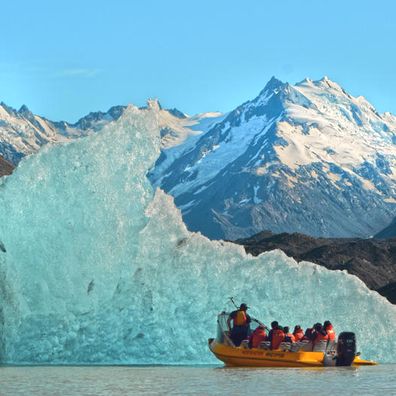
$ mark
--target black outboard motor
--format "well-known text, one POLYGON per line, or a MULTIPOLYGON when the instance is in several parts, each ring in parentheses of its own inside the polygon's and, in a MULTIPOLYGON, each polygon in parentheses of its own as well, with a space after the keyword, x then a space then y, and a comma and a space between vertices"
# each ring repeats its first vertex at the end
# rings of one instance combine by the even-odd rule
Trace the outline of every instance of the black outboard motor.
POLYGON ((337 347, 336 366, 351 366, 355 358, 356 354, 356 338, 354 332, 341 332, 338 338, 337 347))

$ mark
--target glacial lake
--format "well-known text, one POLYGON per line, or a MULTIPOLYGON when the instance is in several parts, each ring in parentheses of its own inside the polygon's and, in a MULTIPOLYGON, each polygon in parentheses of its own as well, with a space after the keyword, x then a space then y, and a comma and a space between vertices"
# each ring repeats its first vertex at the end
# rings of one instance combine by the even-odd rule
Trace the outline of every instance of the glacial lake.
POLYGON ((396 395, 396 363, 369 367, 349 368, 226 368, 219 366, 0 366, 0 396, 31 395, 50 396, 88 395, 237 395, 259 395, 263 394, 284 395, 316 395, 323 394, 346 395, 396 395))

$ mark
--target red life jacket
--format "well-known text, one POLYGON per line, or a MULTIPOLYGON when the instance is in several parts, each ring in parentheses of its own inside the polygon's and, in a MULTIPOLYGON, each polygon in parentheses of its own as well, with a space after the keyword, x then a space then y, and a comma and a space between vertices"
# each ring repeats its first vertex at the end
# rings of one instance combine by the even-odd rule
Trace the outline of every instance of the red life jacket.
POLYGON ((298 330, 294 333, 293 334, 295 338, 295 342, 297 342, 303 339, 304 335, 304 331, 301 329, 298 330))
POLYGON ((259 327, 255 329, 251 336, 251 347, 254 348, 258 348, 261 342, 266 340, 266 334, 265 330, 259 327))
POLYGON ((233 322, 234 326, 243 326, 247 324, 247 317, 245 311, 241 310, 238 310, 237 309, 235 319, 234 317, 233 322))
POLYGON ((279 329, 274 329, 272 330, 271 349, 278 349, 281 343, 284 339, 285 335, 283 331, 279 329))
POLYGON ((334 341, 336 337, 336 335, 332 325, 328 325, 325 330, 326 330, 328 337, 329 341, 334 341))

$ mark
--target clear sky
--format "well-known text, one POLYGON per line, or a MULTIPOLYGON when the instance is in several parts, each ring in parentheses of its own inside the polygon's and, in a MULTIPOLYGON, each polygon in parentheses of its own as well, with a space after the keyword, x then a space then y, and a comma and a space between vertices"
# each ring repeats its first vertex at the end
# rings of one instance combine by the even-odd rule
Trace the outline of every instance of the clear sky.
POLYGON ((148 97, 158 97, 164 107, 175 107, 190 114, 211 110, 228 111, 256 95, 273 75, 284 81, 294 83, 306 77, 318 79, 325 75, 339 83, 354 96, 363 95, 380 111, 396 112, 396 1, 336 0, 329 1, 309 0, 234 0, 162 0, 56 0, 8 0, 0 3, 0 100, 18 109, 24 103, 35 113, 56 120, 74 121, 91 111, 106 110, 113 105, 132 103, 142 106, 148 97))

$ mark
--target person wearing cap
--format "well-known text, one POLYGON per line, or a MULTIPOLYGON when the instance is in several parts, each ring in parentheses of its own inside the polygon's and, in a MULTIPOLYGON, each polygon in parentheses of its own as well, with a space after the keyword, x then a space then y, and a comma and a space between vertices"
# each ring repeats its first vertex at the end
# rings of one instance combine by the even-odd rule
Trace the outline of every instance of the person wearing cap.
POLYGON ((249 335, 251 318, 247 313, 248 306, 244 303, 242 303, 238 310, 231 312, 227 321, 228 326, 231 330, 230 337, 233 342, 235 346, 239 346, 243 340, 247 339, 249 335), (231 319, 233 321, 233 325, 231 329, 231 319))

